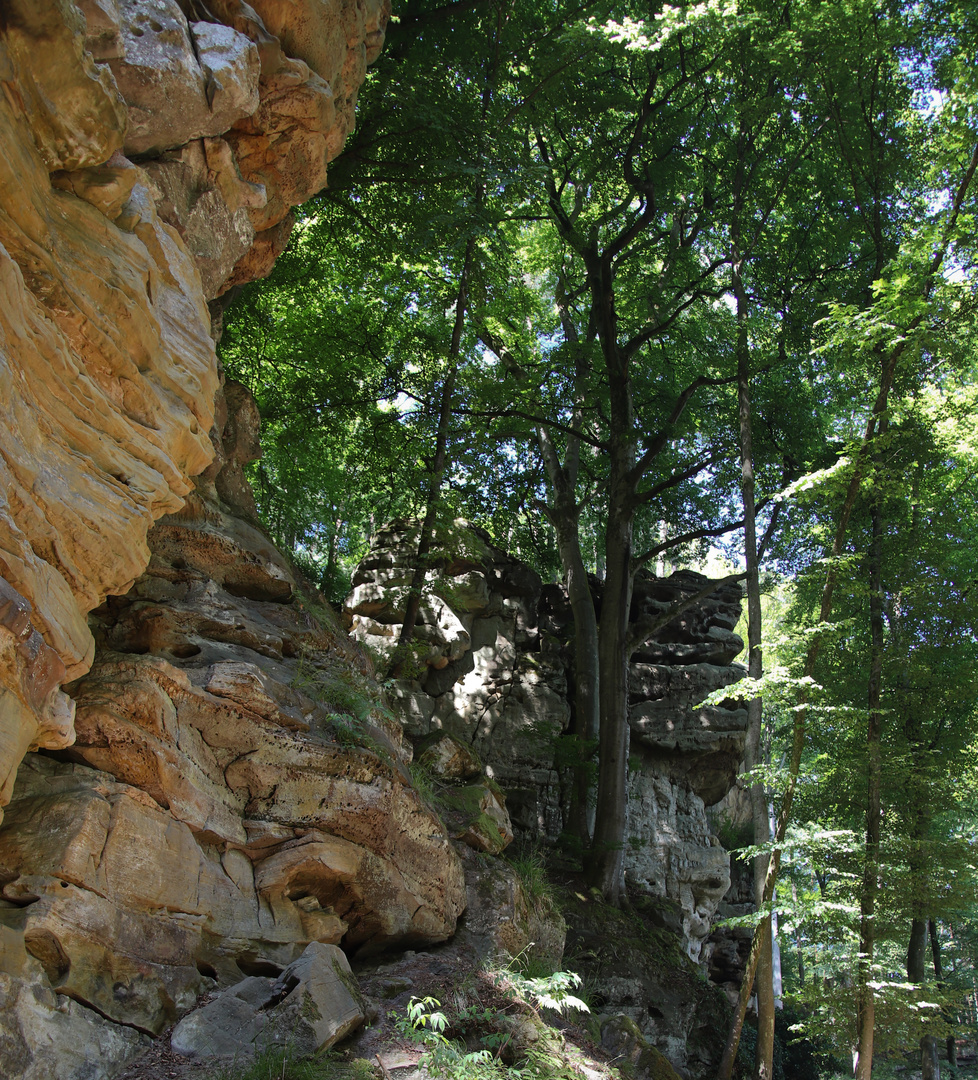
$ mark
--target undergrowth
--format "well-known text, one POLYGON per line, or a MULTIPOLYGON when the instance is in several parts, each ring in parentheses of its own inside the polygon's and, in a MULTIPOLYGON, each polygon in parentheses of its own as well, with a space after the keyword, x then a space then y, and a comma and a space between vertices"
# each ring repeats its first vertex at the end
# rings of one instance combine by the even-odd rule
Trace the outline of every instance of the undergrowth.
POLYGON ((323 654, 317 651, 314 661, 312 652, 302 654, 292 682, 292 688, 321 705, 327 714, 323 732, 342 746, 367 748, 385 760, 388 754, 369 733, 370 726, 392 721, 394 717, 384 698, 383 690, 372 676, 357 669, 341 654, 323 654))
POLYGON ((441 1003, 433 997, 411 998, 405 1014, 394 1019, 397 1032, 423 1049, 422 1064, 435 1076, 445 1080, 581 1080, 581 1074, 564 1050, 561 1035, 542 1020, 541 1012, 563 1013, 569 1010, 588 1011, 586 1004, 570 992, 581 982, 576 973, 558 972, 544 978, 530 979, 511 969, 503 969, 485 974, 492 991, 487 1000, 477 995, 455 995, 454 1003, 443 1010, 441 1003))
POLYGON ((203 1080, 377 1080, 379 1072, 367 1059, 342 1060, 338 1055, 329 1052, 310 1056, 297 1055, 287 1046, 261 1046, 252 1058, 245 1062, 237 1060, 207 1072, 203 1080))
POLYGON ((555 894, 548 878, 545 858, 540 851, 532 848, 525 848, 507 859, 514 869, 528 901, 547 907, 556 906, 555 894))

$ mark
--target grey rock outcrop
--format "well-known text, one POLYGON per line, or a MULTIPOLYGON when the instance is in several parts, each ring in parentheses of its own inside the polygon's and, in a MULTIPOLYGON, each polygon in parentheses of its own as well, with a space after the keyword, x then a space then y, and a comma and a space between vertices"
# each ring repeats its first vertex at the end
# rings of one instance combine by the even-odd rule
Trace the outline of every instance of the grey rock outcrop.
MULTIPOLYGON (((485 533, 460 523, 440 541, 415 639, 413 679, 402 679, 393 690, 408 734, 417 742, 441 730, 474 750, 503 790, 516 834, 559 838, 567 812, 568 778, 560 767, 558 743, 571 721, 573 673, 568 645, 573 633, 572 617, 562 588, 543 584, 535 572, 493 545, 485 533)), ((696 707, 709 694, 744 677, 744 668, 731 662, 744 645, 734 631, 740 612, 740 587, 727 584, 687 607, 632 659, 629 697, 632 738, 626 876, 635 885, 676 902, 682 911, 682 931, 689 956, 700 963, 709 960, 708 940, 718 905, 730 885, 729 856, 714 835, 705 808, 720 801, 734 785, 743 750, 747 713, 737 705, 696 707)), ((395 646, 417 533, 407 523, 394 523, 377 534, 370 552, 355 572, 353 592, 347 602, 353 636, 382 656, 389 656, 395 646)), ((632 618, 659 614, 701 591, 709 581, 698 573, 680 571, 665 579, 643 576, 636 585, 632 618)), ((600 603, 600 583, 593 584, 600 603)))

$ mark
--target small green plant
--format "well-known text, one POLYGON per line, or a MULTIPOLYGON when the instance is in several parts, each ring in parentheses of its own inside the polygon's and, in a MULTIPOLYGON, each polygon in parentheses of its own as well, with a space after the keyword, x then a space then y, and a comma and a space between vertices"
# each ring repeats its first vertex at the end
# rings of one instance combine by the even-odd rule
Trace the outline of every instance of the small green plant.
POLYGON ((345 657, 339 654, 317 655, 314 661, 311 653, 302 653, 291 684, 293 689, 323 706, 329 716, 322 724, 323 732, 344 747, 365 747, 386 761, 390 755, 369 735, 369 726, 393 719, 393 715, 376 680, 359 670, 345 657))
POLYGON ((411 761, 409 768, 413 786, 424 802, 432 807, 441 800, 436 779, 427 767, 417 761, 411 761))
POLYGON ((389 671, 399 667, 398 679, 404 681, 419 681, 423 679, 428 669, 424 658, 429 651, 429 646, 420 642, 411 641, 398 643, 387 660, 378 663, 377 668, 379 672, 389 671))
POLYGON ((531 902, 541 902, 552 905, 554 901, 553 892, 546 873, 546 864, 543 856, 538 850, 524 849, 520 854, 510 860, 525 894, 531 902))
POLYGON ((569 993, 571 989, 583 985, 580 976, 574 972, 559 971, 544 977, 530 978, 515 972, 508 972, 504 985, 511 992, 521 1000, 536 1008, 553 1010, 562 1014, 569 1010, 575 1010, 587 1013, 591 1010, 582 999, 569 993))
POLYGON ((402 1035, 426 1043, 431 1040, 425 1036, 434 1035, 436 1039, 443 1038, 448 1024, 445 1014, 440 1011, 440 1002, 432 997, 417 998, 413 996, 408 1003, 406 1016, 398 1020, 395 1026, 402 1035))
POLYGON ((408 1005, 406 1016, 396 1021, 395 1026, 400 1034, 422 1045, 426 1049, 420 1062, 433 1072, 449 1080, 487 1080, 498 1075, 502 1067, 488 1046, 476 1051, 468 1051, 459 1043, 447 1037, 448 1019, 441 1009, 440 1001, 431 997, 419 998, 412 997, 408 1005))
POLYGON ((718 813, 707 811, 710 825, 721 844, 728 851, 733 852, 751 845, 754 839, 753 825, 750 820, 736 824, 728 813, 724 812, 718 813))

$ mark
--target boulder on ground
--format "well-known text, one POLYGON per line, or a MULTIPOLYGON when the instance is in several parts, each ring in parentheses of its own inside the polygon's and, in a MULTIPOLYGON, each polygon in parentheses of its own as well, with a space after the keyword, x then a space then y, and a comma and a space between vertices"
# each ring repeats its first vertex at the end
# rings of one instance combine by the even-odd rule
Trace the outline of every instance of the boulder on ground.
POLYGON ((256 1048, 272 1044, 286 1045, 299 1056, 324 1051, 354 1032, 365 1020, 366 1006, 345 955, 338 947, 314 942, 277 979, 254 977, 244 979, 201 1009, 184 1018, 173 1030, 170 1047, 178 1054, 192 1058, 230 1057, 253 1054, 256 1048))

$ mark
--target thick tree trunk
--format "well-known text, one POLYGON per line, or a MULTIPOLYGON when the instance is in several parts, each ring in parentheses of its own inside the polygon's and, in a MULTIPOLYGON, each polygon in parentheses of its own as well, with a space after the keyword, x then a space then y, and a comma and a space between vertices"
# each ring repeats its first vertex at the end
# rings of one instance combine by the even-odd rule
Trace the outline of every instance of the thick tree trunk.
POLYGON ((618 349, 617 326, 609 260, 592 258, 588 267, 600 339, 606 363, 609 394, 609 475, 607 520, 605 540, 606 572, 599 627, 600 713, 598 788, 594 836, 587 864, 588 878, 612 905, 619 906, 624 887, 623 856, 627 815, 627 767, 629 744, 628 706, 629 626, 633 578, 633 533, 636 489, 634 416, 629 361, 618 349))
MULTIPOLYGON (((599 628, 600 712, 598 792, 594 836, 587 869, 590 882, 600 890, 608 903, 619 906, 623 885, 623 854, 627 814, 627 764, 630 734, 627 715, 628 673, 627 637, 632 587, 630 563, 632 550, 632 515, 618 511, 609 511, 606 541, 607 571, 599 628)), ((612 503, 619 503, 621 496, 612 486, 612 503)))

